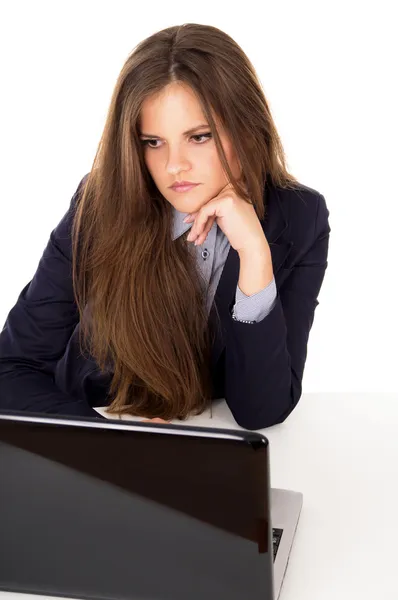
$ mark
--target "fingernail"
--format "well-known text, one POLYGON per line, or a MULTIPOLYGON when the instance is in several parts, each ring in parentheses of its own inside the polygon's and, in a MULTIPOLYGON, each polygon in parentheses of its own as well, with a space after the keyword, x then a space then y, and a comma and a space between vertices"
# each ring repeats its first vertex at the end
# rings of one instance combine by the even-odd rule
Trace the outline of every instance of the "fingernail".
POLYGON ((188 222, 189 218, 190 220, 190 215, 187 215, 183 220, 184 223, 188 222))

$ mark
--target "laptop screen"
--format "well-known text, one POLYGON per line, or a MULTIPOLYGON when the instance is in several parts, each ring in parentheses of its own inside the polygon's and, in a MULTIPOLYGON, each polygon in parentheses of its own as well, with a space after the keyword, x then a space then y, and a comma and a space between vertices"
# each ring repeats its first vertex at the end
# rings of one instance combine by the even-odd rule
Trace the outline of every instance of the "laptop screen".
POLYGON ((194 427, 170 426, 132 426, 126 422, 45 418, 35 420, 0 420, 0 589, 14 591, 80 598, 142 600, 246 600, 258 593, 261 599, 272 600, 272 530, 269 522, 268 491, 268 445, 266 439, 253 432, 202 429, 202 434, 196 434, 194 427), (252 444, 244 440, 243 435, 252 436, 252 444))

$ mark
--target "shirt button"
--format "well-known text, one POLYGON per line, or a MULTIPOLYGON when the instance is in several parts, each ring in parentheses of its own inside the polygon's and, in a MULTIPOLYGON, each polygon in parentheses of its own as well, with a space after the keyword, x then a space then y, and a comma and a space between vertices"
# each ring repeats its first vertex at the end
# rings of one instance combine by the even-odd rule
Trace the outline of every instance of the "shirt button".
POLYGON ((205 249, 202 251, 202 255, 203 259, 207 259, 209 255, 209 253, 207 249, 205 249))

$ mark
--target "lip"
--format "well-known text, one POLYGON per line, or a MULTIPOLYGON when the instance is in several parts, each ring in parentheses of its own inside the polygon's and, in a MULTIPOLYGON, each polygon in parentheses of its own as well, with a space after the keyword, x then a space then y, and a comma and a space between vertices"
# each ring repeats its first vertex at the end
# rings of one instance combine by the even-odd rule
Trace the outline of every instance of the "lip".
POLYGON ((173 190, 179 192, 185 192, 190 190, 199 185, 198 183, 182 182, 181 183, 175 184, 169 187, 173 190))

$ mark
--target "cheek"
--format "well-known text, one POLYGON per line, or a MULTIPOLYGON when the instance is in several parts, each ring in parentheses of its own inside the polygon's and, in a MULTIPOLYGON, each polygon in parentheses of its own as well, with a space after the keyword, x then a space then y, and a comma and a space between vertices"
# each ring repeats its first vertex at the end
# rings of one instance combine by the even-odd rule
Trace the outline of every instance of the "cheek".
POLYGON ((153 155, 151 155, 151 153, 146 150, 144 152, 144 160, 148 170, 152 170, 154 162, 153 159, 153 155))
POLYGON ((223 175, 223 171, 221 162, 217 152, 215 148, 212 148, 211 151, 204 153, 200 156, 198 156, 198 166, 200 165, 201 172, 214 179, 220 179, 223 175))
POLYGON ((236 154, 233 149, 231 144, 229 143, 224 143, 224 148, 228 163, 233 168, 235 167, 237 160, 236 154))
POLYGON ((156 158, 153 153, 147 152, 144 156, 145 163, 148 170, 154 181, 158 180, 160 175, 160 169, 158 164, 159 162, 156 158))

